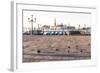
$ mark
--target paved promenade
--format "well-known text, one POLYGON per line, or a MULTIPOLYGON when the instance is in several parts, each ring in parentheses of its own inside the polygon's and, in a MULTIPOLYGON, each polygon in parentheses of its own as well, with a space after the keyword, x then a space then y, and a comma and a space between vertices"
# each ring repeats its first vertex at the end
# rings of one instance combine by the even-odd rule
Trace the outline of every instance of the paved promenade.
POLYGON ((91 40, 90 36, 79 35, 75 36, 75 35, 73 36, 69 35, 71 36, 63 35, 24 35, 23 38, 23 62, 33 62, 48 61, 52 61, 67 60, 77 60, 90 59, 91 57, 91 43, 90 45, 91 40))

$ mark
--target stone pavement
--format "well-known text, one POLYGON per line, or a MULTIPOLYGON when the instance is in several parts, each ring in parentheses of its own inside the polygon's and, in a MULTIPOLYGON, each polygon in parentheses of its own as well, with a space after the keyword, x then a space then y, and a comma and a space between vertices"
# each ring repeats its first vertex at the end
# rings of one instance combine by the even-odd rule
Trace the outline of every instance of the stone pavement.
POLYGON ((90 36, 86 36, 78 35, 74 36, 58 35, 24 35, 23 38, 23 62, 31 62, 46 61, 50 61, 54 60, 52 61, 61 60, 75 60, 86 59, 90 59, 91 57, 91 38, 90 36))

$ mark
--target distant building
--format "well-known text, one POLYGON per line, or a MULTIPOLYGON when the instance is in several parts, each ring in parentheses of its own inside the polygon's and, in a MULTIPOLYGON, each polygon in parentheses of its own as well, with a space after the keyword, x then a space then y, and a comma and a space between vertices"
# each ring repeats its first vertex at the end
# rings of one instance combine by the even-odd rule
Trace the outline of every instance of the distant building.
POLYGON ((63 30, 63 26, 64 27, 61 23, 61 25, 51 26, 50 27, 51 30, 63 30))
POLYGON ((64 23, 58 24, 56 22, 56 18, 54 21, 54 25, 52 26, 46 25, 42 26, 43 29, 47 31, 52 31, 50 30, 55 31, 65 31, 63 30, 67 31, 71 31, 75 30, 75 27, 73 26, 67 26, 63 24, 64 23))
POLYGON ((91 35, 91 28, 89 27, 85 28, 80 29, 81 34, 91 35))
POLYGON ((54 25, 52 26, 50 26, 50 30, 63 30, 64 28, 64 27, 63 23, 59 24, 56 23, 56 18, 54 21, 54 25))
POLYGON ((43 25, 42 28, 42 30, 49 30, 50 28, 50 26, 48 25, 43 25))
POLYGON ((66 30, 73 31, 75 30, 75 27, 73 26, 68 26, 67 25, 66 30))

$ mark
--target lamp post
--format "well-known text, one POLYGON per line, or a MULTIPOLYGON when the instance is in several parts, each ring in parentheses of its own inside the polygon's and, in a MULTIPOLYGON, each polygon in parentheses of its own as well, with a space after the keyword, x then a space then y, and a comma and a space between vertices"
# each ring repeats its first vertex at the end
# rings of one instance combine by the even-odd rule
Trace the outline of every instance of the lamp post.
POLYGON ((78 26, 78 30, 80 30, 80 23, 78 26))
POLYGON ((31 35, 33 35, 33 22, 36 22, 36 18, 35 17, 33 21, 33 16, 32 14, 30 18, 28 18, 29 23, 30 21, 31 23, 31 32, 32 30, 31 35))
POLYGON ((84 28, 86 28, 86 24, 84 24, 84 28))

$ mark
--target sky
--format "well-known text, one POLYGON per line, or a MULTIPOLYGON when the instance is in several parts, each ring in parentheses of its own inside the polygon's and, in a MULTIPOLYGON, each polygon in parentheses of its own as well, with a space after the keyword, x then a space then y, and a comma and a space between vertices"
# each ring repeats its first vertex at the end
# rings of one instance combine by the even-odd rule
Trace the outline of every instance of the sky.
POLYGON ((54 21, 56 18, 56 21, 57 25, 58 25, 62 23, 65 25, 76 26, 74 27, 78 28, 79 24, 81 28, 85 26, 84 25, 87 27, 90 27, 91 25, 91 14, 77 13, 69 13, 65 12, 67 13, 59 12, 50 12, 36 11, 24 11, 23 14, 23 27, 26 28, 31 28, 31 22, 27 19, 32 17, 30 16, 33 15, 33 21, 36 17, 36 22, 33 23, 33 27, 36 27, 37 29, 37 24, 38 24, 42 25, 40 26, 47 25, 53 26, 54 25, 54 21))

